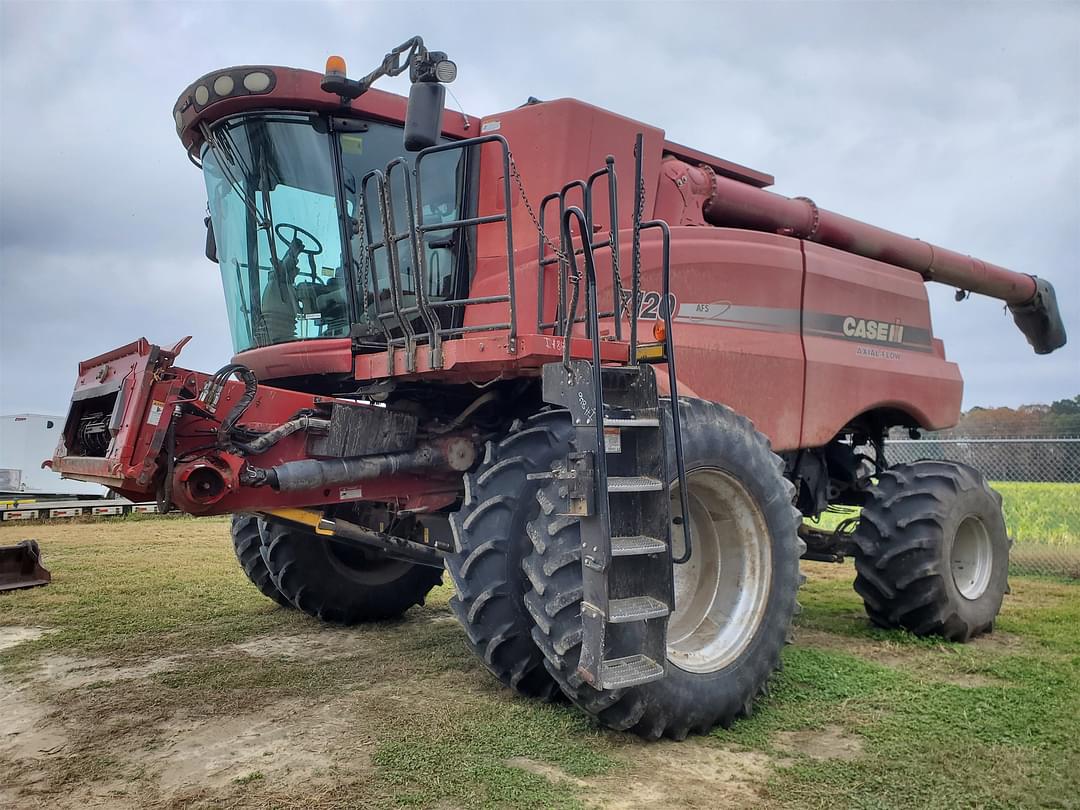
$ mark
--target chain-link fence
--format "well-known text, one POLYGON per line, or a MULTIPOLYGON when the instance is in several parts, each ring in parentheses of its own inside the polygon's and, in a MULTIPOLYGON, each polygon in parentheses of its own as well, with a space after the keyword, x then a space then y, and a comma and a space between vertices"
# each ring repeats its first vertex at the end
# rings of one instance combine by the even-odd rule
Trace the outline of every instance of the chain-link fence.
POLYGON ((995 438, 891 440, 886 444, 886 458, 889 465, 921 459, 934 459, 961 462, 980 470, 1002 496, 1007 529, 1014 542, 1011 554, 1012 573, 1032 573, 1080 579, 1080 438, 995 438))

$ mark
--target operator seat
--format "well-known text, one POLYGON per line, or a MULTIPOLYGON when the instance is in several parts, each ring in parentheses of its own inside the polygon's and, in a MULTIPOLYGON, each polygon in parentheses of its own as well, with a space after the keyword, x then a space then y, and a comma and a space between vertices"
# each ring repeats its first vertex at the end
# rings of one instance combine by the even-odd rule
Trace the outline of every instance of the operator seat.
POLYGON ((295 290, 291 284, 280 283, 272 273, 264 288, 260 299, 261 321, 257 330, 256 338, 259 345, 269 345, 289 341, 296 339, 296 325, 299 307, 295 295, 295 290))

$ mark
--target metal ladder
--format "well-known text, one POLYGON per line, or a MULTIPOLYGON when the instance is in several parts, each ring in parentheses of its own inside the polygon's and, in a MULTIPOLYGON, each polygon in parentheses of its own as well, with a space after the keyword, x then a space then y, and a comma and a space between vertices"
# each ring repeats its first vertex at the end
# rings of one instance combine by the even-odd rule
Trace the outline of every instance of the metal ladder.
MULTIPOLYGON (((631 328, 631 351, 627 365, 601 366, 599 317, 596 283, 594 249, 607 246, 617 255, 617 225, 614 218, 608 244, 593 242, 591 191, 594 175, 587 184, 572 183, 565 186, 559 200, 561 233, 560 290, 573 289, 569 303, 560 307, 564 361, 545 365, 542 376, 544 401, 568 409, 576 429, 573 449, 563 467, 552 474, 565 485, 558 490, 565 494, 561 512, 580 518, 583 585, 582 620, 583 638, 578 674, 596 689, 617 689, 655 681, 665 675, 668 618, 674 607, 671 500, 668 486, 666 412, 659 407, 654 368, 636 361, 636 309, 640 300, 638 254, 641 228, 660 227, 663 239, 665 301, 669 300, 669 238, 665 222, 641 223, 641 135, 637 136, 631 328), (581 275, 576 264, 579 255, 583 260, 586 305, 585 321, 592 348, 592 360, 570 360, 570 337, 576 321, 581 275), (565 195, 570 188, 582 188, 584 208, 566 205, 565 195), (580 239, 576 248, 571 229, 576 223, 580 239)), ((671 339, 671 314, 665 306, 665 356, 674 403, 678 402, 671 339)), ((672 425, 683 515, 687 514, 686 490, 677 413, 672 425)), ((615 198, 615 170, 610 157, 606 169, 611 200, 615 198)), ((690 549, 689 526, 683 526, 687 549, 679 561, 686 562, 690 549)))

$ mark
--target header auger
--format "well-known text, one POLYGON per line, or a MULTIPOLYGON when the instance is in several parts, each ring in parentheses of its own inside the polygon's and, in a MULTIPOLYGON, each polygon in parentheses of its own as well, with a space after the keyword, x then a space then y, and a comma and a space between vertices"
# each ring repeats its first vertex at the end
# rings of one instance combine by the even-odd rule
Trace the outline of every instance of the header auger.
POLYGON ((521 693, 546 699, 561 691, 603 723, 650 738, 698 733, 745 715, 777 666, 796 608, 799 558, 857 561, 856 587, 873 622, 961 641, 990 629, 1005 592, 1008 548, 999 499, 976 470, 939 461, 890 466, 882 442, 890 427, 943 429, 958 419, 963 382, 931 329, 926 280, 1004 299, 1036 352, 1052 351, 1066 340, 1050 284, 766 192, 769 175, 666 140, 662 130, 574 100, 537 101, 490 116, 442 115, 442 84, 457 73, 450 60, 415 37, 389 53, 375 71, 354 82, 337 56, 322 74, 282 67, 246 66, 214 71, 185 89, 173 110, 178 136, 206 180, 209 208, 207 255, 220 269, 236 355, 214 375, 177 367, 179 350, 138 341, 82 363, 55 468, 65 476, 104 483, 125 496, 196 514, 233 514, 233 545, 248 577, 268 597, 328 621, 347 623, 398 615, 422 600, 446 569, 454 585, 453 609, 478 657, 499 680, 521 693), (828 533, 806 529, 801 519, 839 505, 863 507, 859 525, 828 533), (409 100, 372 89, 374 80, 410 71, 409 100))

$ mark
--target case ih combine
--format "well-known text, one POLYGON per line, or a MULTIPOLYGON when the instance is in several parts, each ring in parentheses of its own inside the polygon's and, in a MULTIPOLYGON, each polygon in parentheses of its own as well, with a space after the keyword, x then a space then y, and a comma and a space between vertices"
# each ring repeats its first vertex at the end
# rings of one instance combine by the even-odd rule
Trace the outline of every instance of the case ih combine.
POLYGON ((207 254, 220 268, 236 354, 212 375, 175 365, 183 343, 166 348, 140 340, 82 363, 55 468, 65 476, 104 484, 128 497, 200 515, 233 513, 233 544, 247 575, 264 595, 328 621, 346 623, 397 616, 422 600, 447 570, 456 590, 451 604, 475 653, 501 682, 526 695, 549 698, 561 693, 605 724, 650 738, 698 733, 748 713, 778 664, 796 609, 800 559, 856 561, 856 586, 874 623, 962 641, 991 628, 1006 588, 1008 545, 999 499, 976 469, 935 460, 890 466, 882 448, 889 428, 942 429, 957 421, 963 382, 931 329, 927 280, 1002 299, 1036 352, 1047 354, 1066 340, 1049 283, 765 191, 771 176, 666 140, 662 130, 574 100, 537 102, 481 119, 443 111, 444 86, 456 68, 416 38, 396 49, 364 80, 349 80, 342 60, 330 58, 325 74, 272 66, 235 67, 205 75, 183 92, 174 109, 178 137, 205 178, 209 203, 207 254), (840 505, 862 507, 861 519, 832 532, 806 529, 801 520, 840 505), (370 88, 377 78, 409 70, 409 100, 370 88))

